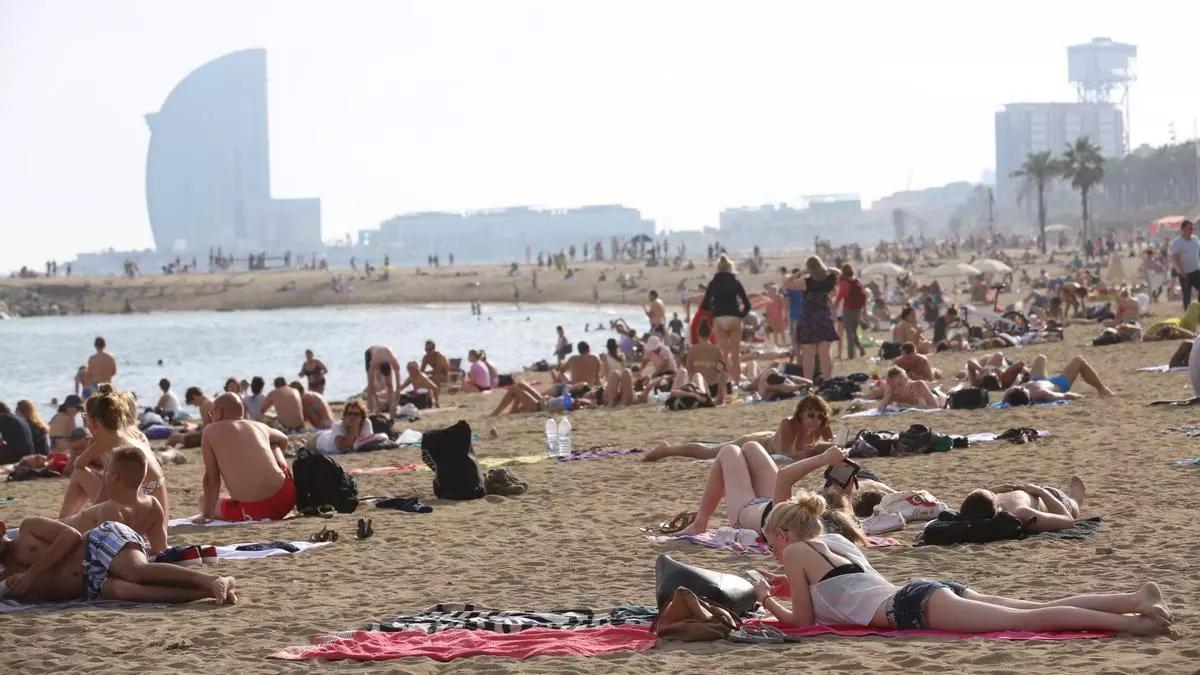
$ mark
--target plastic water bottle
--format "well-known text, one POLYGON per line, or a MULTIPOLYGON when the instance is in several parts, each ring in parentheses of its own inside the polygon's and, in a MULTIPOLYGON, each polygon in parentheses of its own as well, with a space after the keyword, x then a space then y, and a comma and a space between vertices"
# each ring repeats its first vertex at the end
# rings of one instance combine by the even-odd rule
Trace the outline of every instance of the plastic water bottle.
POLYGON ((565 391, 562 397, 563 411, 566 412, 570 412, 573 404, 573 398, 569 391, 565 391))
POLYGON ((557 438, 558 444, 557 451, 559 457, 568 457, 573 453, 572 436, 572 426, 569 418, 564 417, 558 422, 557 431, 557 438))
POLYGON ((545 431, 547 447, 547 455, 552 458, 556 456, 558 452, 558 425, 552 417, 546 420, 545 431))

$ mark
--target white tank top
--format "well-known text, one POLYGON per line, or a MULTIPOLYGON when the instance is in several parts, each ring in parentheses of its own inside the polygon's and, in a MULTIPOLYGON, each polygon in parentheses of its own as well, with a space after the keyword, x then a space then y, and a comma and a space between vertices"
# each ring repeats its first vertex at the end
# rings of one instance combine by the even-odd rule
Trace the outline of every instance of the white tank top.
POLYGON ((818 538, 833 553, 856 563, 864 569, 863 573, 844 574, 813 584, 810 588, 815 623, 823 625, 835 625, 844 624, 868 626, 881 605, 893 595, 898 588, 873 569, 863 554, 853 543, 838 534, 825 534, 818 538))

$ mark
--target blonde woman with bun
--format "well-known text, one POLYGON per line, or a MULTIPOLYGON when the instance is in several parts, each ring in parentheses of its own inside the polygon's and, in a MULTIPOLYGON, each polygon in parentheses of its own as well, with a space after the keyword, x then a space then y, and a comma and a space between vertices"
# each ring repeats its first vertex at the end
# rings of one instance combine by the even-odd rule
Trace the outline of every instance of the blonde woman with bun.
POLYGON ((728 365, 728 372, 735 374, 734 384, 736 387, 741 371, 740 345, 742 336, 742 320, 751 311, 751 303, 743 286, 737 277, 732 260, 725 254, 721 254, 717 263, 718 270, 708 284, 700 308, 711 311, 713 318, 713 331, 722 354, 724 363, 728 365))
POLYGON ((1102 630, 1147 635, 1170 633, 1173 618, 1157 584, 1149 583, 1132 593, 1080 595, 1047 602, 1034 602, 983 595, 955 582, 918 579, 898 587, 874 569, 860 549, 840 535, 826 534, 823 519, 828 505, 821 495, 802 491, 789 501, 775 506, 765 523, 764 536, 784 569, 785 575, 764 575, 765 581, 754 582, 756 593, 766 609, 785 624, 797 626, 818 625, 856 625, 887 629, 928 629, 973 633, 1016 630, 1035 631, 1102 630), (790 598, 790 609, 778 599, 779 595, 790 598))
POLYGON ((166 524, 169 519, 168 499, 163 470, 146 437, 138 428, 136 399, 129 392, 118 391, 110 384, 99 384, 95 392, 85 401, 85 424, 92 436, 92 444, 74 460, 74 468, 60 510, 59 519, 75 515, 90 505, 107 499, 103 476, 104 468, 112 451, 117 447, 129 446, 139 449, 146 457, 147 471, 142 491, 158 500, 167 516, 163 523, 164 541, 166 524))

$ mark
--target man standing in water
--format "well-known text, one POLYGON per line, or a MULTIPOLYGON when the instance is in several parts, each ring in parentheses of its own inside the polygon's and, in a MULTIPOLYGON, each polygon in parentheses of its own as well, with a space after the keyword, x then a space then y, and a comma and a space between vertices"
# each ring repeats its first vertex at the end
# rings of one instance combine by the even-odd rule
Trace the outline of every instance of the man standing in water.
POLYGON ((325 374, 329 371, 324 363, 319 359, 315 358, 314 353, 311 349, 305 350, 305 361, 302 365, 299 375, 307 378, 309 390, 320 394, 324 394, 325 384, 325 374))
POLYGON ((96 353, 89 357, 87 364, 87 386, 84 387, 82 395, 85 399, 93 392, 98 384, 105 383, 113 383, 117 372, 117 366, 114 357, 105 351, 107 343, 103 337, 96 337, 94 343, 96 353))

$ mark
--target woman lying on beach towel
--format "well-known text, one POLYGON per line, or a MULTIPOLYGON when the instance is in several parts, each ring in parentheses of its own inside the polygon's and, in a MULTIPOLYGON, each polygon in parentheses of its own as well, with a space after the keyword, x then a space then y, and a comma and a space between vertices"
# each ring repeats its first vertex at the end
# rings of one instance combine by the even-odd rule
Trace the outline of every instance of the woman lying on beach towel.
POLYGON ((813 456, 828 447, 833 437, 829 422, 832 412, 827 402, 816 394, 809 394, 799 401, 792 416, 781 420, 776 432, 754 432, 728 442, 719 443, 689 442, 674 445, 664 442, 657 442, 647 453, 642 461, 655 461, 669 457, 686 457, 705 460, 716 458, 720 448, 726 445, 742 446, 751 442, 761 443, 769 453, 785 455, 797 459, 813 456))
POLYGON ((767 580, 755 582, 755 591, 766 609, 783 623, 797 626, 850 624, 877 628, 946 630, 959 632, 1103 630, 1146 635, 1169 633, 1173 618, 1157 584, 1149 583, 1132 593, 1079 595, 1047 602, 1035 602, 983 595, 955 582, 918 579, 897 587, 873 569, 860 549, 841 535, 827 534, 823 521, 828 507, 822 495, 801 491, 793 500, 778 505, 766 520, 764 536, 784 568, 785 575, 764 575, 767 580), (791 608, 784 606, 776 596, 790 596, 791 608))
POLYGON ((342 414, 342 421, 334 423, 332 428, 318 433, 314 438, 314 449, 321 454, 338 454, 356 451, 363 446, 376 440, 387 440, 386 434, 376 434, 366 412, 366 405, 358 398, 346 402, 342 414))
MULTIPOLYGON (((710 518, 723 499, 726 503, 726 513, 731 526, 761 533, 775 502, 786 503, 793 485, 802 478, 824 467, 837 465, 845 461, 849 451, 832 446, 819 455, 798 461, 780 470, 760 443, 750 442, 739 448, 734 445, 722 446, 710 470, 694 522, 687 528, 679 532, 679 536, 702 534, 708 530, 710 518)), ((867 539, 848 507, 844 492, 839 487, 825 490, 837 507, 824 512, 825 526, 862 545, 867 545, 867 539)))

